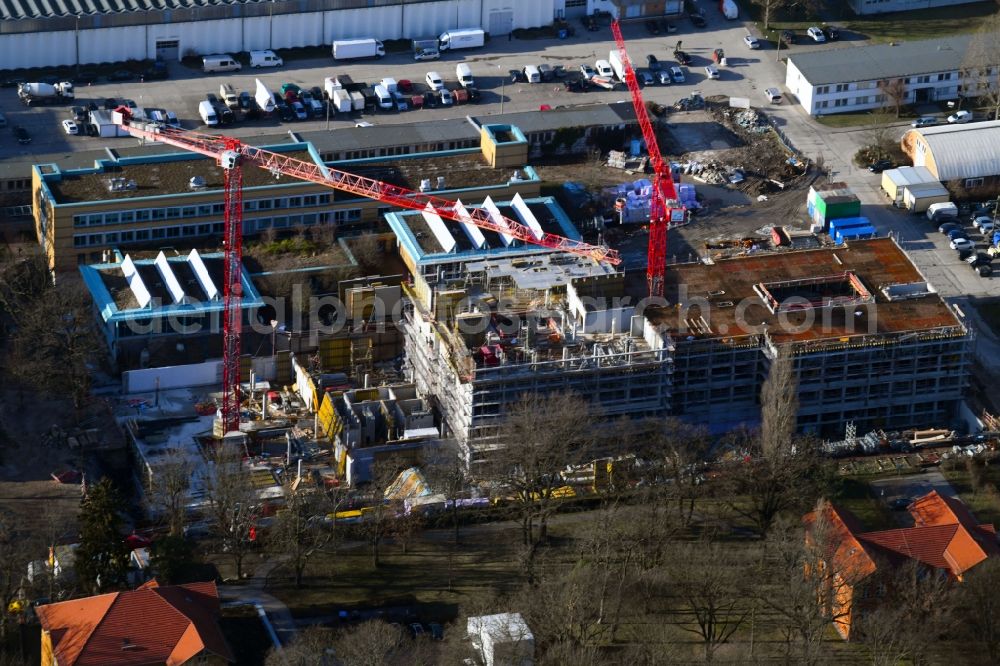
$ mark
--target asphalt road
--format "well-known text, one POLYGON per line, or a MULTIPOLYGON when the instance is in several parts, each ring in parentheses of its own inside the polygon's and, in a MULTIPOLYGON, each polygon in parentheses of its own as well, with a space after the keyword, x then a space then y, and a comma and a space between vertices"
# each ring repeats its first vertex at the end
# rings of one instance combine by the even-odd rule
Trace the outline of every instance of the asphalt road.
MULTIPOLYGON (((962 302, 965 296, 1000 296, 1000 277, 981 279, 947 247, 947 241, 921 216, 914 216, 888 207, 879 189, 880 177, 852 166, 852 156, 868 139, 867 129, 833 130, 817 123, 788 97, 782 105, 767 104, 762 90, 784 83, 784 48, 779 54, 768 41, 758 50, 747 49, 742 40, 748 29, 742 21, 727 21, 706 2, 707 28, 697 29, 686 20, 677 19, 678 32, 668 35, 650 36, 642 23, 625 25, 623 30, 631 58, 641 67, 650 53, 669 63, 677 40, 693 58, 685 83, 645 88, 645 99, 668 104, 695 91, 749 98, 752 104, 765 108, 798 151, 814 159, 822 155, 833 180, 846 182, 862 200, 862 214, 870 218, 881 233, 895 233, 922 272, 944 297, 962 302), (728 63, 718 80, 707 80, 703 69, 715 48, 725 48, 728 63)), ((77 89, 78 101, 126 96, 141 105, 175 110, 186 128, 198 128, 197 104, 209 92, 216 94, 222 82, 251 92, 258 76, 275 91, 284 82, 322 86, 324 77, 346 72, 356 81, 376 82, 385 76, 422 82, 427 71, 436 70, 450 83, 454 83, 456 63, 468 62, 483 94, 479 105, 372 115, 363 119, 376 124, 412 123, 431 118, 461 120, 468 115, 485 116, 502 112, 533 110, 544 104, 567 105, 628 100, 627 90, 566 93, 559 84, 509 84, 508 70, 542 62, 574 69, 580 64, 607 58, 614 43, 608 27, 591 33, 578 26, 576 35, 566 40, 492 40, 485 49, 453 52, 438 61, 414 63, 408 54, 391 55, 379 61, 339 63, 327 58, 292 61, 279 70, 245 70, 238 74, 203 74, 172 62, 170 80, 154 82, 107 83, 77 89)), ((9 125, 23 124, 35 138, 29 147, 17 145, 8 129, 0 133, 0 156, 67 152, 88 148, 131 144, 132 138, 101 139, 64 135, 58 123, 68 114, 65 105, 27 109, 18 102, 14 90, 0 90, 0 109, 8 115, 9 125)), ((325 119, 283 124, 272 121, 226 127, 227 133, 244 138, 287 131, 320 130, 327 125, 325 119)), ((790 52, 850 47, 850 40, 829 44, 800 44, 792 47, 790 52)), ((330 128, 352 127, 355 119, 333 119, 330 128)), ((909 125, 898 123, 900 137, 909 125)))

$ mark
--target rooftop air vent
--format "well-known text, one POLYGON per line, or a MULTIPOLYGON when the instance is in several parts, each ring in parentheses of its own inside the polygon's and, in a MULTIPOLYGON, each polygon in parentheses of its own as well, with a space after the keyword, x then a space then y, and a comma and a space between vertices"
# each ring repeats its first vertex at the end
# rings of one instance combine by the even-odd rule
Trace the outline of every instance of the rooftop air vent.
POLYGON ((193 176, 189 181, 189 188, 192 190, 202 190, 206 188, 206 181, 204 177, 200 176, 193 176))
POLYGON ((420 183, 419 192, 426 192, 431 190, 431 183, 430 179, 422 179, 420 183))

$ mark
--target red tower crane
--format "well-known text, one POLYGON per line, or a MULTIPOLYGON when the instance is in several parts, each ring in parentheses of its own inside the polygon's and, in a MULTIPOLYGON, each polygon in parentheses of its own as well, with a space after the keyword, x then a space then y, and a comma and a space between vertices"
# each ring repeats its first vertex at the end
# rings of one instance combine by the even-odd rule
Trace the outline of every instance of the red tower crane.
POLYGON ((460 213, 455 202, 244 144, 235 138, 205 134, 133 119, 129 107, 120 107, 114 111, 115 121, 135 137, 174 146, 215 159, 224 171, 224 254, 223 396, 222 417, 225 432, 238 431, 241 338, 242 190, 242 167, 248 165, 267 170, 276 177, 284 175, 322 185, 410 210, 425 210, 447 219, 464 222, 532 244, 591 258, 596 261, 618 265, 621 260, 617 251, 548 233, 538 236, 527 226, 506 216, 492 217, 486 209, 476 208, 460 213))
POLYGON ((684 222, 684 212, 679 203, 669 167, 663 160, 630 59, 627 54, 619 22, 614 19, 611 28, 625 73, 625 82, 629 89, 637 119, 649 154, 653 169, 652 191, 650 201, 650 215, 647 276, 649 296, 662 298, 664 294, 664 279, 666 263, 667 233, 670 221, 684 222))

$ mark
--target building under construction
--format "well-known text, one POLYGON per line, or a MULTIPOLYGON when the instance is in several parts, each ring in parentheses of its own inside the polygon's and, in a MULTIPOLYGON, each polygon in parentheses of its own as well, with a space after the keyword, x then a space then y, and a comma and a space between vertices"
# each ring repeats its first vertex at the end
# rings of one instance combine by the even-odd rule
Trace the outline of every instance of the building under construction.
MULTIPOLYGON (((520 256, 509 248, 494 256, 484 244, 466 258, 456 245, 448 270, 428 271, 417 264, 404 323, 407 370, 415 385, 440 409, 447 435, 455 438, 472 468, 490 454, 492 430, 510 405, 526 392, 572 391, 592 401, 602 417, 672 415, 706 426, 715 433, 759 421, 759 393, 772 361, 783 347, 793 355, 800 382, 799 427, 819 433, 840 433, 851 420, 860 430, 950 424, 967 382, 972 335, 891 239, 874 239, 824 249, 773 252, 669 267, 667 279, 667 304, 643 301, 623 275, 595 268, 592 263, 555 254, 520 256)), ((457 238, 466 233, 449 221, 442 229, 457 238)))

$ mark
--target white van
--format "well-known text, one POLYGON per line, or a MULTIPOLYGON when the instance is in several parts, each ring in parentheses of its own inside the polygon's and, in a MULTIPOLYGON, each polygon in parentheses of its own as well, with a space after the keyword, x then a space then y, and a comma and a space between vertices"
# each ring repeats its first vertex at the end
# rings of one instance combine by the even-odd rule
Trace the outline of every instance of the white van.
POLYGON ((524 74, 527 82, 532 84, 541 82, 541 75, 539 70, 537 66, 533 65, 527 65, 524 69, 524 74))
POLYGON ((774 87, 765 89, 765 95, 770 103, 780 104, 782 100, 782 95, 779 89, 774 87))
POLYGON ((380 109, 385 110, 392 110, 394 107, 394 103, 391 94, 383 85, 379 84, 374 87, 373 91, 380 109))
POLYGON ((390 77, 384 77, 379 83, 391 94, 397 92, 398 85, 395 79, 390 77))
POLYGON ((252 68, 271 67, 279 67, 283 66, 283 60, 271 50, 264 50, 260 51, 250 51, 250 63, 252 68))
POLYGON ((207 73, 218 72, 227 72, 240 71, 242 67, 241 63, 235 60, 232 55, 224 54, 203 56, 203 71, 207 73))
POLYGON ((595 68, 597 72, 598 76, 609 78, 614 77, 614 71, 610 64, 607 60, 598 60, 595 64, 595 68))
POLYGON ((945 218, 958 218, 958 207, 952 202, 940 202, 931 204, 926 211, 926 215, 929 220, 936 222, 945 218))
POLYGON ((205 125, 210 126, 217 126, 219 122, 215 109, 211 102, 206 100, 199 103, 198 111, 201 118, 205 125))
POLYGON ((456 66, 456 76, 460 85, 465 88, 474 87, 474 79, 470 68, 466 63, 461 63, 456 66))
POLYGON ((223 83, 220 87, 219 93, 222 100, 230 109, 235 110, 239 108, 239 101, 238 96, 234 88, 231 84, 223 83))

